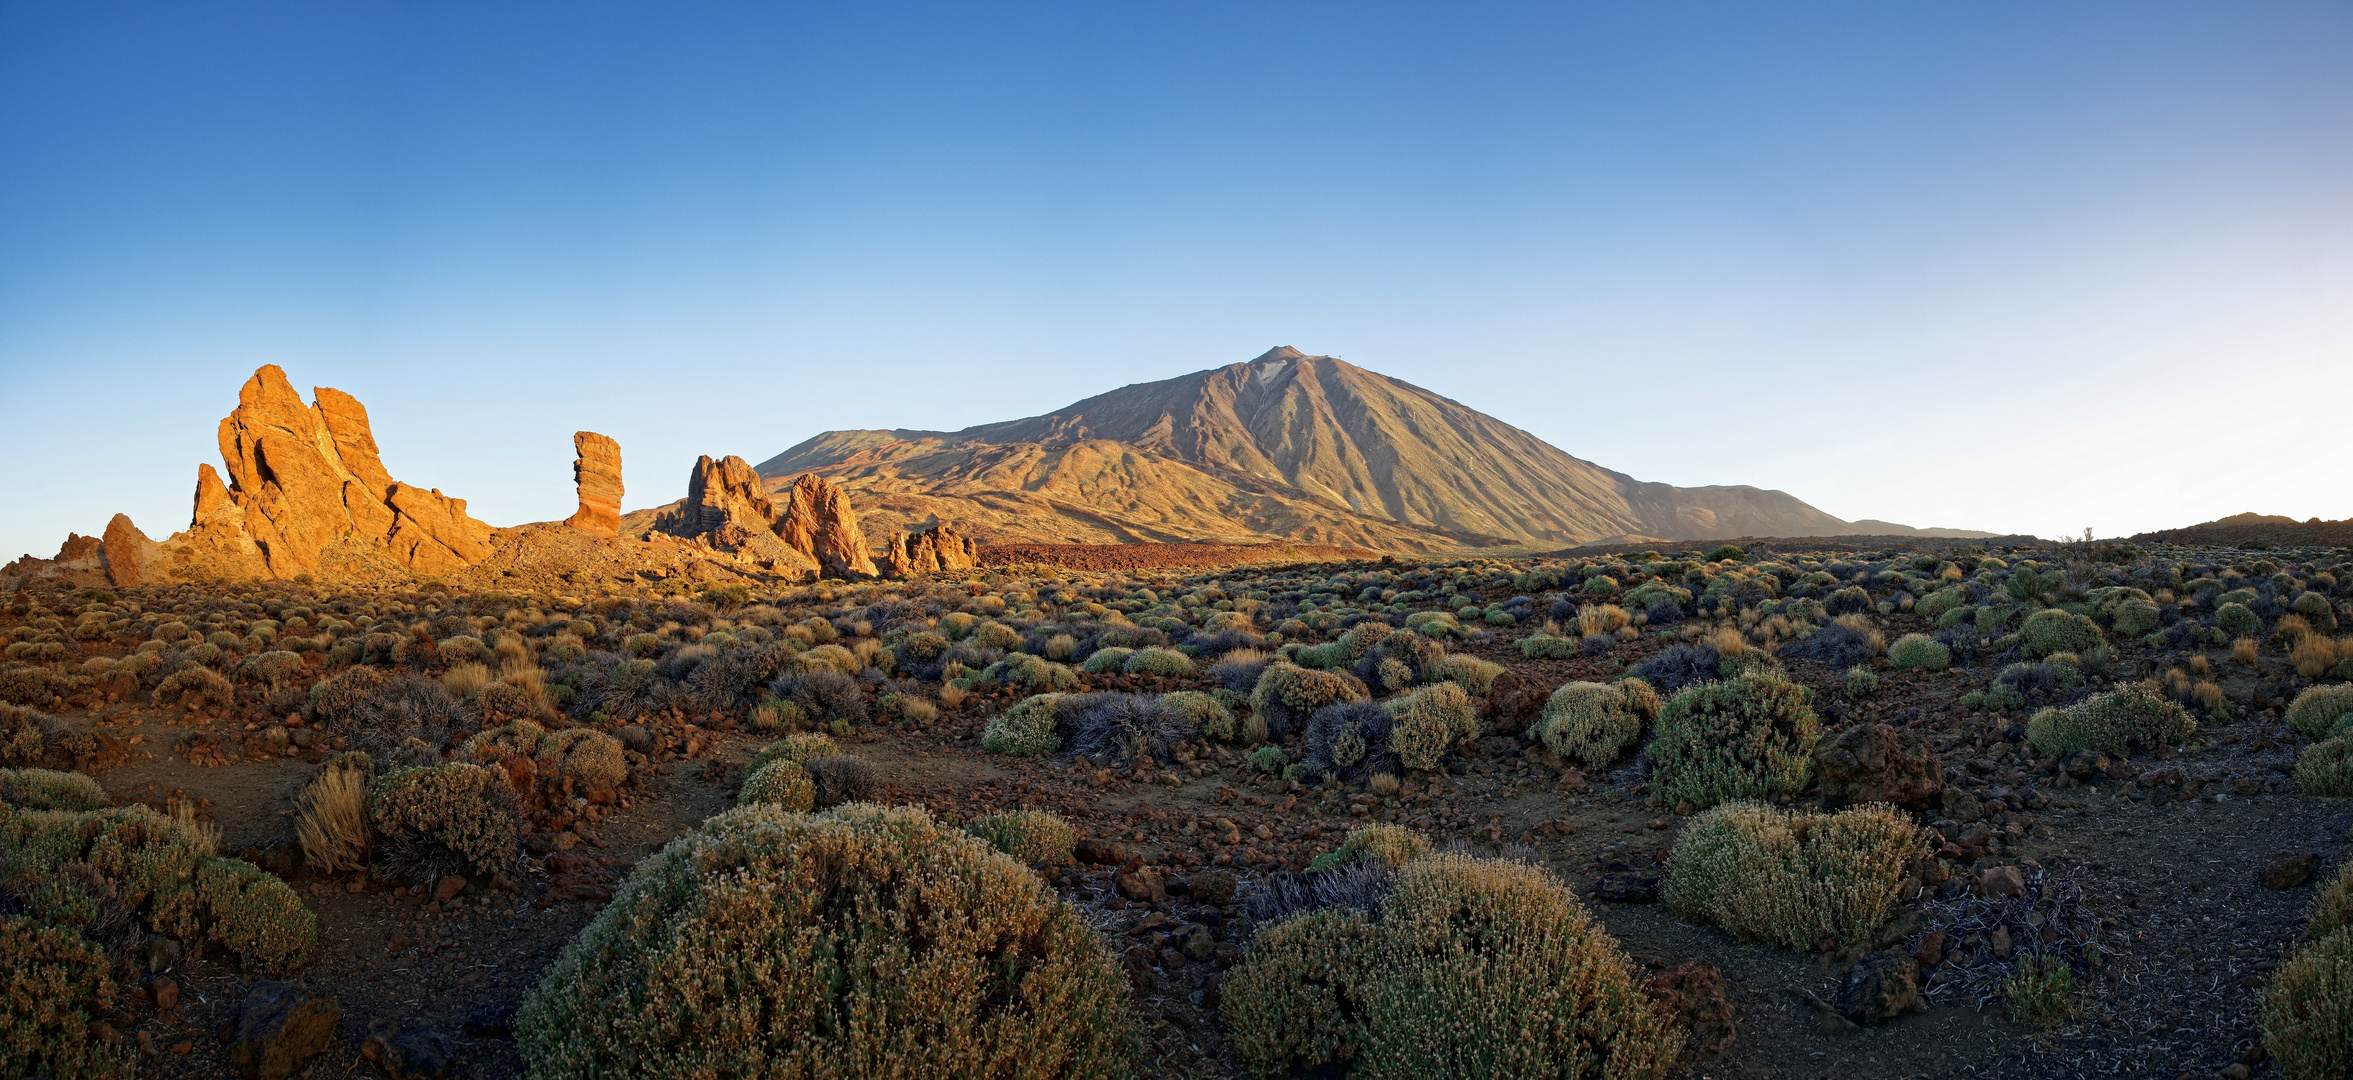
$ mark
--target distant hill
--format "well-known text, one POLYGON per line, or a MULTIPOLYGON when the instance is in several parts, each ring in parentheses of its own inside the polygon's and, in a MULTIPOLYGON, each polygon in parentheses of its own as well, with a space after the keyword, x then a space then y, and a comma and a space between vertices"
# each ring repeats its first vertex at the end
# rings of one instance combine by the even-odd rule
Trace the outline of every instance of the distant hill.
POLYGON ((1681 487, 1643 482, 1566 453, 1528 433, 1428 390, 1334 359, 1279 346, 1254 360, 1112 391, 1042 416, 949 432, 856 430, 824 432, 757 466, 772 485, 811 471, 842 485, 863 509, 869 532, 951 520, 985 543, 1093 543, 1145 541, 1290 542, 1426 551, 1763 536, 1885 535, 1975 537, 1993 534, 1841 520, 1783 492, 1748 486, 1681 487))
POLYGON ((2131 538, 2135 542, 2247 548, 2327 546, 2353 546, 2353 518, 2336 521, 2313 518, 2300 522, 2289 517, 2248 512, 2182 528, 2141 533, 2131 538))

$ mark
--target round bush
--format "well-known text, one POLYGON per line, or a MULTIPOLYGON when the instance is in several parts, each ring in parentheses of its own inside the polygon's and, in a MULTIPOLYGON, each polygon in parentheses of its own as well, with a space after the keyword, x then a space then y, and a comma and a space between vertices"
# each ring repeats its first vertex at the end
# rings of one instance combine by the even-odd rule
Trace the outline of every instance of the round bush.
POLYGON ((2264 1047, 2289 1080, 2334 1080, 2353 1075, 2353 931, 2339 930, 2302 949, 2278 969, 2263 996, 2262 1032, 2264 1047))
POLYGON ((2083 653, 2100 645, 2104 639, 2098 624, 2089 618, 2056 608, 2037 610, 2025 618, 2018 631, 2021 643, 2031 655, 2041 657, 2056 653, 2083 653))
POLYGON ((2310 797, 2335 799, 2353 798, 2353 735, 2340 735, 2313 744, 2305 748, 2299 756, 2293 778, 2301 791, 2310 797))
POLYGON ((81 811, 101 809, 107 805, 107 795, 97 780, 87 774, 34 768, 20 769, 0 769, 0 802, 30 810, 81 811))
POLYGON ((1224 984, 1222 1009, 1237 1052, 1257 1075, 1273 1077, 1343 1072, 1356 1080, 1435 1077, 1516 1078, 1658 1077, 1675 1062, 1683 1039, 1679 1030, 1652 1010, 1628 959, 1567 890, 1534 866, 1458 855, 1436 855, 1412 861, 1396 872, 1395 887, 1376 918, 1351 908, 1317 909, 1262 930, 1224 984))
POLYGON ((361 666, 350 668, 313 685, 308 698, 308 715, 315 720, 331 722, 342 721, 388 681, 388 676, 373 668, 361 666))
POLYGON ((1025 757, 1051 756, 1060 749, 1061 741, 1056 731, 1056 705, 1068 695, 1056 693, 1033 695, 1006 709, 990 719, 983 732, 983 748, 987 751, 1025 757))
POLYGON ((2152 632, 2161 622, 2160 610, 2154 602, 2145 598, 2134 596, 2117 601, 2111 615, 2112 626, 2118 634, 2136 637, 2152 632))
POLYGON ((1136 654, 1137 650, 1121 647, 1113 646, 1098 649, 1091 653, 1081 666, 1081 670, 1089 674, 1110 674, 1122 672, 1127 661, 1136 654))
POLYGON ((739 804, 765 803, 775 805, 789 811, 807 811, 813 808, 815 801, 815 783, 800 763, 778 757, 758 766, 746 776, 738 795, 739 804))
POLYGON ((1449 750, 1477 739, 1481 727, 1470 694, 1453 682, 1440 682, 1383 704, 1391 716, 1390 748, 1406 768, 1426 771, 1436 769, 1449 750))
POLYGON ((1629 699, 1625 683, 1609 684, 1577 680, 1554 690, 1535 726, 1535 733, 1553 753, 1596 767, 1608 765, 1615 760, 1623 749, 1639 741, 1645 717, 1629 699))
POLYGON ((1900 890, 1920 849, 1914 825, 1889 806, 1869 805, 1827 814, 1779 810, 1765 804, 1742 801, 1717 806, 1687 824, 1673 850, 1661 897, 1682 916, 1712 921, 1743 938, 1758 938, 1798 951, 1812 951, 1826 938, 1845 946, 1863 942, 1896 910, 1900 890))
POLYGON ((630 1076, 650 1079, 731 1076, 1113 1077, 1126 1075, 1131 1051, 1125 978, 1081 915, 1039 884, 1029 870, 979 841, 938 827, 920 810, 855 804, 817 815, 747 805, 711 819, 639 864, 614 899, 551 966, 517 1013, 516 1034, 530 1077, 630 1076))
POLYGON ((757 752, 747 765, 747 770, 755 770, 772 761, 783 760, 798 764, 804 764, 811 759, 839 752, 833 739, 821 733, 797 733, 771 743, 757 752))
POLYGON ((533 757, 547 732, 540 724, 529 720, 518 720, 482 731, 468 738, 461 748, 463 754, 477 763, 494 765, 509 756, 533 757))
POLYGON ((521 837, 521 808, 503 772, 465 763, 394 769, 369 784, 366 809, 371 827, 384 839, 385 862, 400 877, 429 882, 448 875, 469 872, 487 875, 513 867, 521 837))
POLYGON ((1950 663, 1950 649, 1946 644, 1924 634, 1912 633, 1901 637, 1890 647, 1888 655, 1891 665, 1897 668, 1936 671, 1946 670, 1950 663))
POLYGON ((2286 711, 2285 718, 2294 729, 2309 738, 2318 739, 2328 738, 2342 719, 2353 714, 2353 685, 2332 685, 2311 686, 2297 695, 2286 711))
POLYGON ((1070 862, 1075 846, 1075 833, 1071 826, 1056 814, 1038 811, 1011 811, 992 814, 966 826, 966 832, 1025 865, 1059 865, 1070 862))
POLYGON ((1343 701, 1364 700, 1370 696, 1362 683, 1349 674, 1306 669, 1290 663, 1274 663, 1265 668, 1252 692, 1250 701, 1253 712, 1264 720, 1271 736, 1280 739, 1301 732, 1307 720, 1317 709, 1343 701))
POLYGON ((1721 802, 1797 792, 1805 787, 1819 724, 1810 704, 1810 690, 1769 673, 1750 673, 1728 680, 1696 685, 1679 692, 1661 709, 1648 750, 1654 769, 1654 789, 1670 805, 1686 801, 1701 809, 1721 802))
POLYGON ((44 926, 18 915, 0 916, 0 1072, 12 1077, 46 1076, 66 1080, 127 1080, 136 1073, 127 1045, 117 1050, 93 1030, 112 1010, 116 991, 105 952, 73 930, 44 926))
POLYGON ((2318 939, 2353 927, 2353 860, 2341 865, 2336 877, 2318 892, 2308 930, 2314 939, 2318 939))
POLYGON ((2045 708, 2028 721, 2026 738, 2038 752, 2050 757, 2087 749, 2114 752, 2165 745, 2178 746, 2196 732, 2196 722, 2185 709, 2168 698, 2154 681, 2144 681, 2093 696, 2065 709, 2045 708))
POLYGON ((1420 834, 1401 826, 1377 823, 1360 827, 1350 833, 1338 849, 1318 856, 1312 861, 1310 869, 1318 872, 1339 867, 1358 860, 1377 860, 1391 867, 1401 866, 1429 853, 1430 843, 1420 834))
POLYGON ((317 941, 317 921, 288 883, 242 860, 205 856, 199 863, 196 880, 198 896, 210 916, 209 936, 244 958, 246 964, 260 974, 280 974, 297 966, 307 958, 317 941))
POLYGON ((1163 707, 1183 717, 1204 736, 1220 742, 1232 742, 1238 733, 1237 720, 1230 709, 1211 694, 1198 691, 1179 691, 1160 695, 1158 700, 1163 707))
POLYGON ((1174 649, 1156 647, 1141 650, 1128 657, 1121 669, 1126 673, 1173 677, 1192 675, 1195 667, 1190 657, 1174 649))
POLYGON ((2262 629, 2262 619, 2243 603, 2227 602, 2218 606, 2215 613, 2215 626, 2229 635, 2238 636, 2254 634, 2262 629))
POLYGON ((576 727, 556 731, 540 741, 536 752, 538 773, 544 777, 562 776, 583 784, 611 786, 621 784, 627 777, 627 765, 622 744, 618 739, 592 728, 576 727))

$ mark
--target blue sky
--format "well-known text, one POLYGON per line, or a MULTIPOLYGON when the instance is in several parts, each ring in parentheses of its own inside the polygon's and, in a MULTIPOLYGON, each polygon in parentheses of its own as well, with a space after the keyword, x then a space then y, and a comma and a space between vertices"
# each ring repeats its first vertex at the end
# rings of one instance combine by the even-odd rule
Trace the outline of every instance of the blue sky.
POLYGON ((0 455, 0 558, 40 553, 124 510, 156 537, 185 526, 194 477, 242 380, 262 362, 364 400, 393 475, 461 496, 494 525, 567 515, 571 431, 599 429, 622 442, 631 509, 677 498, 697 453, 763 457, 832 427, 952 428, 1039 413, 1109 388, 1247 359, 1277 343, 1340 356, 1481 408, 1581 456, 1651 481, 1775 486, 1841 516, 2031 532, 2123 534, 2241 511, 2353 517, 2344 416, 2353 363, 2353 5, 2334 4, 1274 6, 150 5, 0 3, 0 455))

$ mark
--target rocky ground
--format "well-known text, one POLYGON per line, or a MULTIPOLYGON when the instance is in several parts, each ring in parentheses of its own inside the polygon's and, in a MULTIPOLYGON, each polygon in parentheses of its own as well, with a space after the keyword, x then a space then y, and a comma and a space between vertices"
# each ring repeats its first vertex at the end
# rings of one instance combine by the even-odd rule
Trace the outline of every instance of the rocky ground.
MULTIPOLYGON (((1815 689, 1829 737, 1879 724, 1934 751, 1950 790, 1924 817, 1943 862, 1924 869, 1906 913, 1881 944, 1913 952, 1925 967, 1926 1010, 1861 1028, 1827 1010, 1856 954, 1797 954, 1680 920, 1655 900, 1657 874, 1685 816, 1647 796, 1640 759, 1590 776, 1515 736, 1535 702, 1565 680, 1612 676, 1667 644, 1654 635, 1600 657, 1538 661, 1522 657, 1513 630, 1455 648, 1508 668, 1483 706, 1492 733, 1440 773, 1409 778, 1393 796, 1303 785, 1248 771, 1235 747, 1188 744, 1173 761, 1123 768, 1107 762, 1014 759, 981 751, 981 727, 1019 694, 981 694, 919 730, 872 725, 848 748, 881 767, 890 801, 921 804, 953 823, 1016 807, 1056 811, 1082 830, 1081 861, 1044 879, 1091 914, 1137 987, 1142 1077, 1240 1077, 1217 1018, 1218 982, 1249 939, 1248 896, 1372 820, 1409 825, 1445 845, 1542 862, 1571 886, 1647 972, 1719 981, 1732 1015, 1678 1073, 1705 1077, 2269 1076, 2256 1042, 2259 988, 2300 932, 2315 887, 2348 858, 2353 806, 2305 798, 2285 779, 2297 742, 2271 706, 2204 727, 2189 748, 2144 756, 2036 760, 2012 717, 1964 710, 1959 697, 1990 682, 1988 664, 1933 673, 1881 669, 1876 693, 1848 697, 1844 670, 1791 660, 1789 674, 1815 689), (2104 957, 2072 1020, 2050 1029, 2015 1022, 1997 994, 2013 937, 2062 919, 2097 941, 2104 957)), ((320 955, 291 981, 338 1008, 333 1046, 300 1076, 379 1075, 397 1040, 447 1054, 451 1075, 505 1077, 521 1071, 506 1025, 518 1000, 637 860, 731 803, 745 761, 767 742, 724 716, 648 716, 631 779, 620 802, 542 824, 521 877, 453 885, 445 894, 302 870, 288 848, 293 798, 331 745, 281 746, 256 726, 147 705, 59 712, 101 745, 90 769, 118 800, 193 804, 222 829, 225 846, 292 880, 320 917, 320 955)), ((234 1076, 225 1047, 253 979, 198 957, 150 983, 120 1019, 154 1077, 234 1076)), ((1210 689, 1209 676, 1094 675, 1089 689, 1210 689)), ((1900 613, 1882 620, 1889 639, 1927 624, 1900 613)))
POLYGON ((1289 544, 1231 545, 1199 543, 1158 544, 1005 544, 984 546, 980 550, 980 563, 985 566, 1011 566, 1030 565, 1090 571, 1140 570, 1297 562, 1304 560, 1334 560, 1376 558, 1374 553, 1352 548, 1289 544))

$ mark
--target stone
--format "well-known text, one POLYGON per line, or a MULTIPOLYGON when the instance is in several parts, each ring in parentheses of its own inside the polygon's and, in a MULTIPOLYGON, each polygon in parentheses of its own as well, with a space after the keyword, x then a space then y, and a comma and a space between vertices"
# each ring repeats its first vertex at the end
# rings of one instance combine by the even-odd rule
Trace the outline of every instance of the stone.
POLYGON ((847 578, 876 576, 877 571, 856 516, 843 489, 812 473, 799 476, 791 486, 790 499, 774 530, 786 545, 815 559, 824 575, 847 578))
POLYGON ((1144 866, 1140 857, 1133 857, 1114 875, 1113 883, 1116 890, 1124 897, 1130 900, 1145 902, 1154 902, 1165 899, 1166 895, 1160 874, 1154 869, 1144 866))
POLYGON ((1963 826, 1983 819, 1985 812, 1983 801, 1969 791, 1956 787, 1948 787, 1943 793, 1942 806, 1951 820, 1963 826))
POLYGON ((1658 899, 1660 878, 1656 875, 1631 872, 1619 872, 1602 875, 1593 891, 1594 898, 1617 903, 1652 903, 1658 899))
POLYGON ((2269 890, 2283 890, 2305 884, 2312 879, 2317 868, 2319 857, 2317 853, 2281 853, 2272 855, 2268 860, 2261 877, 2262 884, 2269 890))
POLYGON ((103 536, 102 545, 109 581, 119 587, 144 585, 150 576, 149 567, 159 558, 158 547, 125 514, 117 513, 109 522, 103 536))
POLYGON ((391 1080, 406 1080, 444 1077, 456 1056, 455 1042, 447 1035, 427 1025, 405 1025, 385 1018, 370 1023, 368 1035, 360 1049, 360 1055, 374 1064, 391 1080))
POLYGON ((1833 1002, 1838 1013, 1854 1023, 1866 1026, 1885 1024, 1909 1012, 1925 1011, 1927 1006, 1918 993, 1919 967, 1912 954, 1894 950, 1867 955, 1848 969, 1834 993, 1833 1002))
POLYGON ((1843 805, 1882 802, 1918 812, 1936 805, 1945 792, 1944 769, 1933 749, 1918 736, 1885 724, 1863 724, 1847 729, 1834 740, 1824 739, 1815 746, 1814 755, 1826 804, 1843 805))
POLYGON ((1687 1035, 1684 1053, 1688 1057, 1719 1054, 1730 1048, 1736 1037, 1735 1010, 1720 969, 1705 960, 1693 959, 1663 970, 1646 981, 1642 990, 1651 999, 1655 1011, 1680 1018, 1687 1035))
POLYGON ((579 430, 574 437, 576 456, 574 469, 578 508, 565 522, 567 526, 601 536, 618 537, 620 506, 623 494, 622 461, 617 441, 605 435, 579 430))
POLYGON ((332 1043, 341 1008, 331 999, 308 996, 291 982, 267 981, 255 984, 244 998, 228 1049, 230 1060, 248 1080, 284 1080, 332 1043))
POLYGON ((1926 933, 1912 954, 1919 967, 1924 970, 1933 968, 1943 961, 1946 947, 1946 934, 1940 930, 1926 933))
POLYGON ((1217 906, 1223 906, 1232 902, 1238 887, 1238 881, 1232 873, 1224 871, 1209 871, 1194 875, 1190 880, 1189 897, 1195 903, 1217 906))
POLYGON ((1507 671, 1496 676, 1487 695, 1489 710, 1489 724, 1498 734, 1511 735, 1520 733, 1539 714, 1550 693, 1532 678, 1507 671))
POLYGON ((687 536, 730 533, 730 528, 759 531, 774 535, 773 526, 781 515, 757 472, 739 456, 732 455, 716 460, 705 454, 699 458, 689 479, 688 493, 668 531, 687 536))
POLYGON ((958 533, 947 523, 939 523, 919 532, 895 532, 885 543, 881 572, 884 577, 902 578, 924 573, 966 570, 977 566, 977 543, 958 533))
POLYGON ((1128 862, 1129 855, 1124 846, 1115 841, 1089 838, 1078 841, 1074 849, 1074 856, 1079 862, 1100 865, 1118 865, 1128 862))
POLYGON ((1980 871, 1977 891, 1980 896, 1989 899, 2019 898, 2025 896, 2025 882, 2022 872, 2015 866, 1988 867, 1980 871))
POLYGON ((1172 946, 1192 961, 1207 962, 1215 956, 1217 943, 1216 935, 1205 926, 1198 924, 1188 924, 1172 934, 1170 940, 1172 946))
POLYGON ((433 900, 437 903, 447 903, 457 897, 463 890, 467 884, 466 878, 456 875, 449 875, 440 879, 433 892, 433 900))
POLYGON ((156 976, 150 982, 148 988, 158 1010, 169 1014, 176 1010, 179 1002, 179 988, 176 981, 166 976, 156 976))

